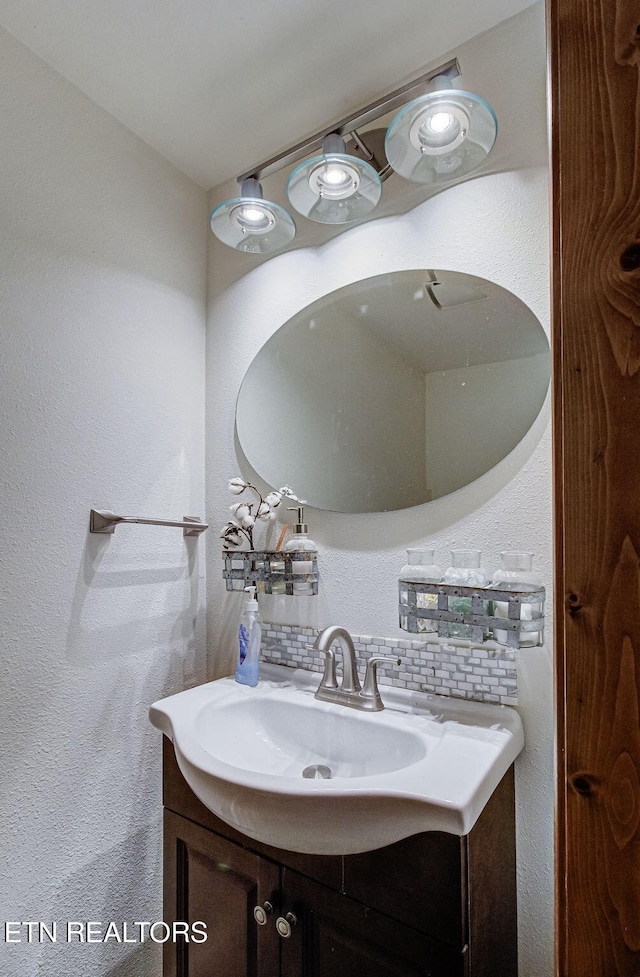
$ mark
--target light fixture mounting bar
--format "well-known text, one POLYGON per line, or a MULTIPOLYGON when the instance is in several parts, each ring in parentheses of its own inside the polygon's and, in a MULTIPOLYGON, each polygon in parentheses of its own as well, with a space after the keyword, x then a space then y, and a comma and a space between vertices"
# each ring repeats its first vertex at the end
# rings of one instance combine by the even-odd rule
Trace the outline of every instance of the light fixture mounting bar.
POLYGON ((453 79, 461 75, 458 61, 454 58, 408 83, 338 122, 318 132, 279 154, 248 170, 238 177, 238 183, 252 177, 260 180, 286 166, 301 160, 322 144, 324 137, 333 133, 344 136, 389 112, 396 110, 416 96, 424 93, 426 85, 436 77, 443 76, 453 79))

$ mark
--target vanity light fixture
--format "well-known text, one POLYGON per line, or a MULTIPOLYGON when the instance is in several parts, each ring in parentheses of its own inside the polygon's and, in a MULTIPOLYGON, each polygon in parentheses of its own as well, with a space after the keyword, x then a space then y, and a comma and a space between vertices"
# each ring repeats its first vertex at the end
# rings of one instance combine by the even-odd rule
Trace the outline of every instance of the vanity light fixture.
POLYGON ((405 106, 395 117, 388 129, 385 140, 385 151, 390 164, 400 175, 415 182, 437 185, 466 175, 481 165, 494 145, 497 133, 497 121, 494 111, 487 102, 475 94, 454 89, 450 77, 438 76, 429 83, 430 91, 405 106))
POLYGON ((276 203, 263 199, 261 184, 254 177, 241 180, 240 196, 224 202, 213 209, 210 216, 211 231, 224 243, 240 251, 255 253, 264 253, 278 250, 290 242, 295 235, 295 223, 287 211, 276 203))
POLYGON ((287 193, 292 206, 302 215, 317 222, 333 224, 346 223, 365 216, 372 211, 380 198, 382 187, 381 178, 372 165, 352 155, 347 154, 344 137, 332 132, 322 140, 322 155, 314 157, 298 165, 288 178, 287 193))
POLYGON ((292 206, 306 218, 326 224, 343 224, 366 217, 375 207, 381 195, 382 181, 393 171, 415 182, 433 184, 436 189, 466 176, 484 161, 495 141, 497 130, 496 115, 486 101, 471 93, 453 88, 453 80, 461 73, 456 59, 451 60, 237 177, 242 195, 217 205, 210 214, 211 230, 222 242, 237 250, 258 254, 282 249, 295 237, 295 223, 284 207, 263 198, 260 180, 285 167, 299 163, 288 178, 287 193, 292 206), (384 144, 375 137, 384 130, 356 131, 391 112, 397 112, 386 133, 384 144), (348 153, 345 138, 351 139, 348 153), (366 143, 381 145, 370 149, 366 143))

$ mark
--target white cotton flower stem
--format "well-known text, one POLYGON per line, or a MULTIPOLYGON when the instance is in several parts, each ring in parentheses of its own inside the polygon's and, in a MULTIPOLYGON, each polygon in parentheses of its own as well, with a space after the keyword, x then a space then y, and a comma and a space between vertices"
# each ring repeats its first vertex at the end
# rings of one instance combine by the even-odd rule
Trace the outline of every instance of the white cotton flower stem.
POLYGON ((284 486, 279 490, 270 492, 265 500, 259 490, 252 484, 243 480, 239 475, 229 481, 229 489, 233 495, 242 495, 247 489, 251 489, 258 500, 257 504, 247 502, 235 504, 230 507, 236 519, 228 525, 235 527, 237 534, 242 534, 247 540, 252 551, 254 547, 253 534, 254 526, 258 520, 268 521, 274 518, 275 511, 283 496, 300 504, 304 504, 303 500, 299 500, 293 493, 289 486, 284 486), (238 515, 239 508, 245 513, 242 517, 238 515), (246 522, 252 523, 252 525, 242 524, 246 522))
MULTIPOLYGON (((257 513, 264 501, 262 496, 258 489, 252 484, 247 482, 244 489, 238 494, 242 495, 246 489, 251 489, 255 494, 259 500, 256 509, 257 513)), ((248 541, 251 549, 253 550, 254 546, 253 539, 253 527, 245 527, 239 526, 240 531, 244 534, 248 541)), ((253 513, 253 503, 247 503, 251 516, 253 513)))

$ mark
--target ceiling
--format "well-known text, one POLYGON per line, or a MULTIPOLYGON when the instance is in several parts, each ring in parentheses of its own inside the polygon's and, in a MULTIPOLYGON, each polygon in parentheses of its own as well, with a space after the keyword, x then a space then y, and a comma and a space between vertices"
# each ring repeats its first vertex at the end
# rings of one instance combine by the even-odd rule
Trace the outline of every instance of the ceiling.
POLYGON ((531 5, 536 0, 384 0, 194 0, 0 0, 0 25, 205 189, 216 186, 394 89, 467 40, 531 5))
POLYGON ((394 355, 406 358, 408 370, 419 368, 427 374, 535 357, 548 358, 549 346, 543 327, 529 308, 512 293, 493 282, 470 275, 452 271, 415 269, 397 271, 357 281, 325 295, 290 319, 271 340, 277 347, 289 344, 292 336, 304 337, 304 332, 316 334, 323 328, 332 329, 340 337, 346 325, 365 327, 367 336, 373 336, 394 355), (434 293, 442 307, 438 308, 429 297, 425 285, 435 281, 434 293))

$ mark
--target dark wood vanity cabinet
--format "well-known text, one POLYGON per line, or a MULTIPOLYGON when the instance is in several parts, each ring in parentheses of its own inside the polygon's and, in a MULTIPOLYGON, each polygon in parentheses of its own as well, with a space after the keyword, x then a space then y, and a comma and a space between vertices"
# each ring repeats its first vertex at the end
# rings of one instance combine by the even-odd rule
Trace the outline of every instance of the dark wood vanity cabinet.
POLYGON ((179 772, 171 744, 165 740, 164 771, 164 921, 206 922, 206 942, 167 942, 164 946, 164 977, 517 977, 513 771, 508 772, 471 833, 464 838, 437 832, 418 835, 377 851, 347 856, 314 856, 282 851, 244 837, 212 814, 195 797, 179 772), (254 917, 254 907, 262 907, 266 922, 260 926, 254 917))

